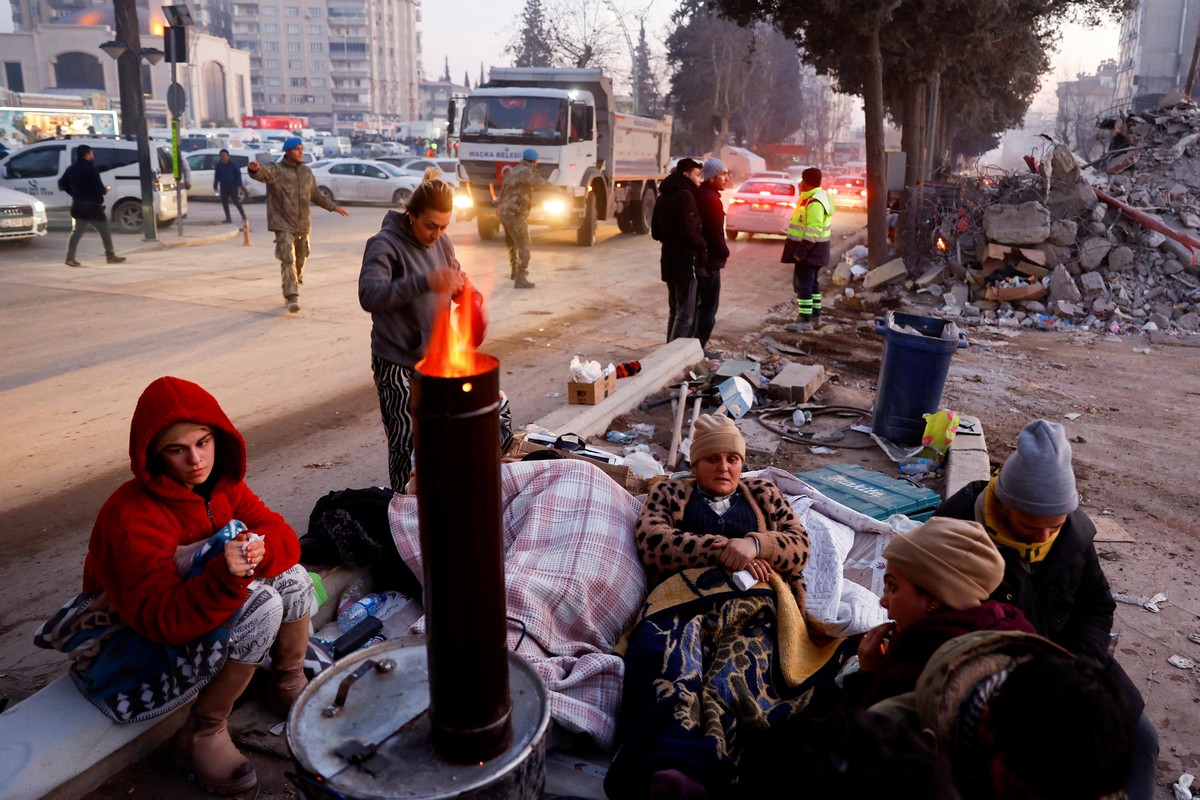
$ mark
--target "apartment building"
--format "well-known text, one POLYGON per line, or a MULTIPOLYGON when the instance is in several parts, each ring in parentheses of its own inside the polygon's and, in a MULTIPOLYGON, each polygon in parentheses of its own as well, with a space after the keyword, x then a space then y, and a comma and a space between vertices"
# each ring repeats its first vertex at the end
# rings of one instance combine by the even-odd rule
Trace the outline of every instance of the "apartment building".
POLYGON ((1164 94, 1173 88, 1184 87, 1200 28, 1200 0, 1141 0, 1122 19, 1115 81, 1114 104, 1119 108, 1140 111, 1156 106, 1164 94))

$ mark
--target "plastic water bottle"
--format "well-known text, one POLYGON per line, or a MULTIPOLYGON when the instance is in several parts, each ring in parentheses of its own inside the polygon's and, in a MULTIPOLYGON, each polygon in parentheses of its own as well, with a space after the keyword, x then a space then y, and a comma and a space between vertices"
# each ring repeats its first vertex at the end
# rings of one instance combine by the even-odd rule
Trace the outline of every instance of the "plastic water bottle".
POLYGON ((337 617, 337 623, 343 632, 349 631, 360 621, 371 614, 386 601, 386 596, 379 594, 372 593, 363 596, 337 617))

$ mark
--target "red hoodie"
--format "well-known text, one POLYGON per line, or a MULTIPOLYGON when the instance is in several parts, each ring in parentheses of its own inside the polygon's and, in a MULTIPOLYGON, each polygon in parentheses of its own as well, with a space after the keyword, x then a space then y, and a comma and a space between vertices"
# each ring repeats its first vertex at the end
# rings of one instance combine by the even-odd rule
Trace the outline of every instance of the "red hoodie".
POLYGON ((280 515, 270 510, 245 484, 246 443, 212 396, 197 384, 165 376, 151 383, 140 396, 130 428, 130 459, 134 479, 123 484, 102 507, 93 528, 84 567, 83 591, 105 590, 122 619, 134 630, 150 640, 177 646, 208 633, 230 617, 245 602, 250 579, 232 576, 223 557, 212 558, 201 575, 185 581, 178 573, 174 561, 176 547, 205 540, 234 518, 243 521, 250 531, 265 536, 265 556, 255 571, 257 577, 275 577, 298 562, 300 549, 296 534, 280 515), (216 458, 213 472, 206 484, 208 499, 173 479, 161 469, 148 451, 156 434, 168 426, 188 421, 210 426, 216 434, 216 458))

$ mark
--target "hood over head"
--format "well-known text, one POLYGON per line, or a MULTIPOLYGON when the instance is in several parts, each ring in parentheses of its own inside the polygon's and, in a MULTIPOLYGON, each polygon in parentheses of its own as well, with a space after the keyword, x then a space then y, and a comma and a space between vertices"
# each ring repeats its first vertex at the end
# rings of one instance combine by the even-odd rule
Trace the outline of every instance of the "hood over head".
POLYGON ((129 451, 132 471, 136 479, 148 488, 163 480, 170 480, 158 466, 157 454, 152 451, 156 438, 166 428, 183 423, 192 423, 210 428, 215 434, 217 447, 214 474, 218 480, 242 481, 246 467, 246 446, 244 440, 213 396, 197 384, 176 377, 166 376, 154 380, 140 395, 131 423, 129 451))

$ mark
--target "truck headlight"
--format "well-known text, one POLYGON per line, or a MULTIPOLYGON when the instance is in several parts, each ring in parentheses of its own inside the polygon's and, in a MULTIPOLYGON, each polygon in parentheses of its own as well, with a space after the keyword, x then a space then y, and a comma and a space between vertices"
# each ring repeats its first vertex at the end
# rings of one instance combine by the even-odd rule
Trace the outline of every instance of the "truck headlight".
POLYGON ((560 198, 551 198, 543 201, 542 207, 544 212, 547 214, 556 216, 564 214, 566 210, 566 203, 560 198))
POLYGON ((465 209, 473 207, 473 201, 469 194, 465 192, 457 192, 454 197, 453 204, 456 209, 465 209))

